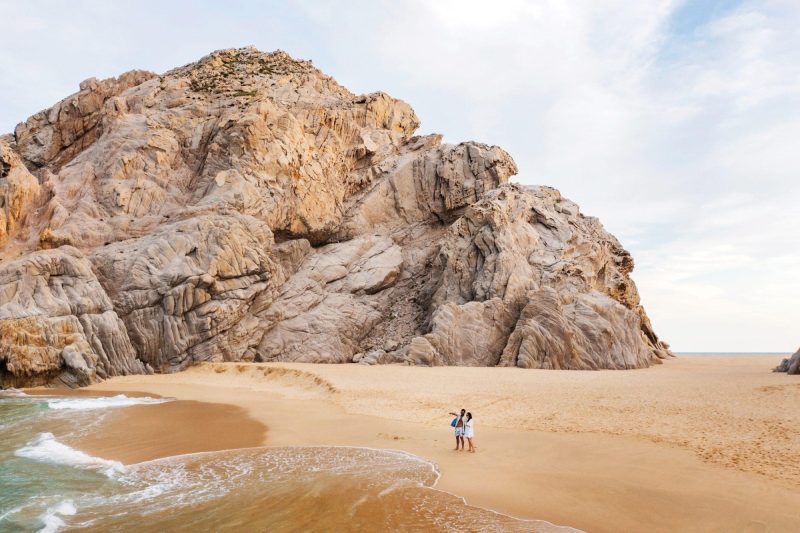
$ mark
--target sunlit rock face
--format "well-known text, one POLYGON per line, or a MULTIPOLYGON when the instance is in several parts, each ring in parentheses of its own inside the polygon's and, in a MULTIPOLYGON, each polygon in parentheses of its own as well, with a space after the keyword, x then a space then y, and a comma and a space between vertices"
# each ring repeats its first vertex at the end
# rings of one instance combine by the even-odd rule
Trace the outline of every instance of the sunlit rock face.
POLYGON ((266 53, 249 48, 221 51, 162 75, 134 70, 114 79, 81 82, 80 91, 18 125, 14 133, 0 137, 0 383, 5 387, 59 382, 74 387, 119 374, 176 371, 203 360, 391 363, 581 369, 645 367, 671 355, 652 330, 630 275, 634 262, 617 240, 554 189, 508 184, 517 169, 511 157, 500 148, 477 143, 443 144, 439 135, 413 136, 420 122, 409 105, 382 93, 355 95, 311 65, 280 52, 266 53))

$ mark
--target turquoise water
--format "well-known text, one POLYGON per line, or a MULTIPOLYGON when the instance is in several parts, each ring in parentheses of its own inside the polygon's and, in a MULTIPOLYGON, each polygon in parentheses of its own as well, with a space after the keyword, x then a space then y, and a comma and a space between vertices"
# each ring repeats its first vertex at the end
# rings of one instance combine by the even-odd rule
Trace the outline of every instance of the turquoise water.
POLYGON ((0 394, 0 532, 113 531, 159 532, 166 531, 410 531, 532 531, 536 532, 577 531, 540 521, 520 520, 466 504, 462 498, 434 489, 439 474, 434 464, 404 452, 363 448, 320 447, 254 448, 182 455, 130 465, 91 456, 64 443, 67 439, 97 428, 113 409, 123 409, 129 405, 166 401, 149 398, 106 397, 102 398, 75 397, 63 398, 0 394))
POLYGON ((69 447, 59 441, 54 432, 61 437, 78 436, 101 423, 108 409, 136 403, 153 403, 161 401, 147 398, 135 399, 122 397, 112 398, 64 398, 21 395, 13 392, 0 395, 0 501, 0 531, 57 531, 61 522, 60 515, 68 515, 74 511, 72 502, 90 493, 101 497, 118 492, 118 484, 111 478, 125 467, 119 463, 94 458, 69 447))

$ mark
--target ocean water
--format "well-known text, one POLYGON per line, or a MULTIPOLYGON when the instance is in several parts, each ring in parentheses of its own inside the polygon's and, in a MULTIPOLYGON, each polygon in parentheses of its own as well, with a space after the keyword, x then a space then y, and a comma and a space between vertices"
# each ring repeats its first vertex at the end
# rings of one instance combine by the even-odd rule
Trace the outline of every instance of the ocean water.
POLYGON ((520 520, 466 504, 461 498, 435 489, 439 474, 434 464, 404 452, 364 448, 320 447, 251 448, 175 456, 131 465, 92 456, 65 444, 64 440, 94 429, 111 410, 138 404, 168 401, 163 399, 119 396, 102 398, 25 396, 11 391, 0 396, 0 532, 113 531, 159 532, 164 531, 357 531, 524 531, 529 532, 578 531, 544 522, 520 520))

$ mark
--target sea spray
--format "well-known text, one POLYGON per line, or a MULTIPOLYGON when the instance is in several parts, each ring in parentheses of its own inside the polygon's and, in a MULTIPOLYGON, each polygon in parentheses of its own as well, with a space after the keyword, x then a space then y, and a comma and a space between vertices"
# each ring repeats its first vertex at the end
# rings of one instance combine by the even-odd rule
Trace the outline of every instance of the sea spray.
POLYGON ((47 509, 39 518, 43 526, 38 533, 55 533, 65 525, 64 520, 60 517, 65 516, 72 516, 78 511, 71 500, 65 500, 47 509))

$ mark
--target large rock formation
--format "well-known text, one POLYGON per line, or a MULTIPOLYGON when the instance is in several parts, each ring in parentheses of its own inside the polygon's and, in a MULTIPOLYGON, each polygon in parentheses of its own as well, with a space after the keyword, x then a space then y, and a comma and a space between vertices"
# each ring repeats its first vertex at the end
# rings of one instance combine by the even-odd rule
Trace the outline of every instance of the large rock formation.
POLYGON ((220 51, 162 75, 134 70, 115 79, 83 81, 80 91, 17 126, 13 135, 0 136, 0 385, 9 386, 54 382, 77 385, 116 374, 177 371, 196 361, 232 360, 486 365, 578 369, 645 367, 670 355, 651 328, 630 275, 634 262, 613 236, 553 189, 508 184, 517 167, 502 149, 477 143, 442 144, 440 136, 414 137, 419 121, 409 105, 381 93, 354 95, 318 70, 281 52, 266 54, 248 48, 220 51))

